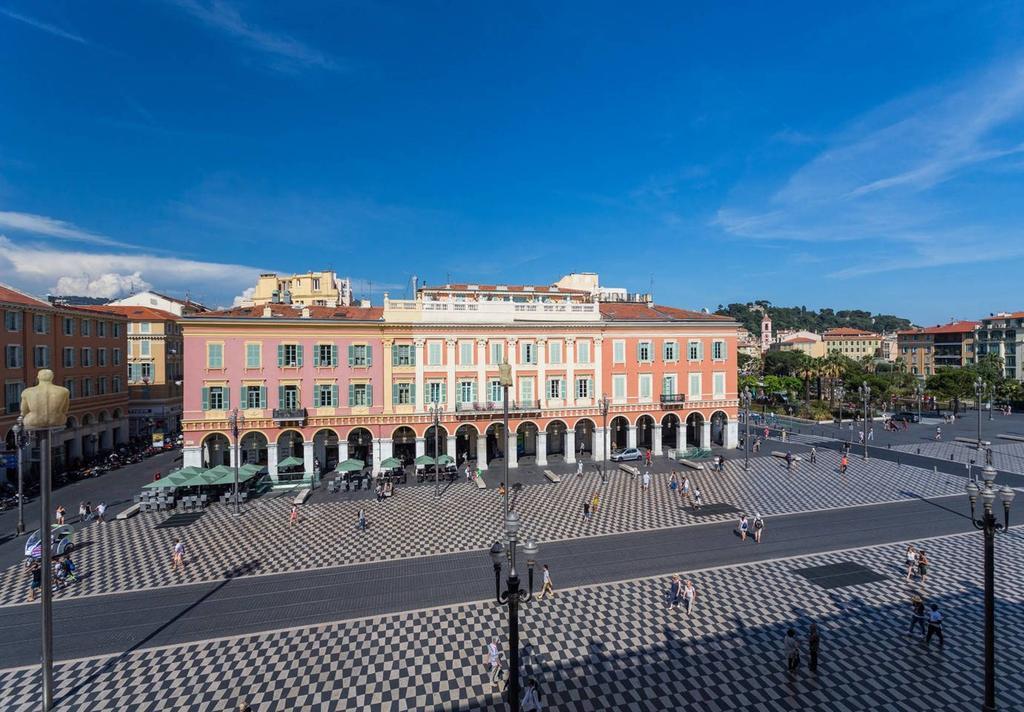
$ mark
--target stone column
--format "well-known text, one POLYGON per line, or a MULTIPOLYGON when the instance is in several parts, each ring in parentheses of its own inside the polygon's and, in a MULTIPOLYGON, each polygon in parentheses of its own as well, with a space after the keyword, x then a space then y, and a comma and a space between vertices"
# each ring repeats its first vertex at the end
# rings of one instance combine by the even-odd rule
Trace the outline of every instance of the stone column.
POLYGON ((482 471, 486 471, 488 469, 487 464, 486 434, 481 434, 477 437, 476 460, 476 467, 482 471))
POLYGON ((415 453, 416 457, 424 456, 425 452, 425 437, 416 437, 415 442, 415 453))
POLYGON ((637 448, 637 442, 636 427, 630 424, 627 428, 627 447, 632 448, 637 448))
POLYGON ((735 420, 729 420, 726 426, 724 434, 724 447, 728 449, 735 449, 738 444, 738 422, 735 420))
POLYGON ((348 443, 347 439, 339 439, 338 448, 338 457, 339 463, 344 461, 348 459, 348 443))
POLYGON ((507 459, 509 469, 518 468, 517 441, 517 434, 511 431, 507 436, 506 443, 506 448, 505 455, 507 459))
POLYGON ((538 430, 536 437, 536 455, 535 464, 539 466, 545 466, 548 464, 547 457, 547 434, 546 430, 538 430))
POLYGON ((393 442, 391 438, 379 438, 375 444, 374 458, 372 472, 375 475, 381 471, 380 463, 384 460, 393 456, 393 442))
POLYGON ((568 465, 576 462, 576 457, 575 430, 567 428, 564 435, 565 461, 568 465))
POLYGON ((653 426, 652 439, 652 456, 659 456, 663 454, 662 441, 662 426, 660 425, 653 426))
MULTIPOLYGON (((574 365, 575 363, 575 337, 566 337, 563 347, 563 354, 566 371, 566 390, 564 402, 568 406, 575 405, 576 400, 575 379, 574 365)), ((570 462, 567 455, 567 462, 570 462)))
POLYGON ((711 445, 711 424, 709 420, 705 420, 701 429, 700 440, 700 447, 704 449, 710 449, 711 445))
MULTIPOLYGON (((183 467, 202 467, 202 457, 201 446, 185 446, 183 449, 183 467)), ((71 450, 71 457, 82 457, 81 442, 77 436, 72 440, 73 444, 71 450)))
POLYGON ((606 441, 606 433, 604 427, 595 427, 593 431, 592 440, 592 460, 596 462, 604 460, 604 445, 606 441))
MULTIPOLYGON (((446 442, 446 454, 453 458, 453 461, 456 458, 457 448, 456 438, 455 435, 448 435, 446 442)), ((460 465, 462 464, 456 461, 456 465, 460 465)))
POLYGON ((452 337, 445 338, 446 352, 446 385, 447 397, 445 408, 448 412, 453 412, 456 407, 456 399, 457 385, 455 381, 455 376, 456 340, 452 337))
POLYGON ((420 338, 414 340, 415 380, 414 412, 423 412, 426 399, 424 380, 424 339, 420 338))
POLYGON ((274 482, 278 482, 278 447, 276 443, 268 444, 267 454, 268 456, 268 461, 267 465, 268 473, 274 482))
POLYGON ((314 442, 310 441, 303 441, 303 465, 305 473, 313 473, 314 469, 314 442))
POLYGON ((592 350, 592 359, 594 366, 594 393, 592 394, 593 402, 599 402, 604 392, 603 353, 603 337, 598 336, 593 339, 592 350))

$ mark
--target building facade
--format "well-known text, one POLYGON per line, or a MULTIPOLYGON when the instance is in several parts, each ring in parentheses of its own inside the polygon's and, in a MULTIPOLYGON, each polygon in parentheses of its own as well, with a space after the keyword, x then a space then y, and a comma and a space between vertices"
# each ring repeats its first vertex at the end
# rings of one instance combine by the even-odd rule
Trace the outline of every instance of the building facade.
MULTIPOLYGON (((118 314, 50 303, 14 289, 0 285, 0 312, 3 316, 0 334, 3 350, 0 374, 4 389, 0 428, 7 452, 14 451, 13 427, 20 412, 21 391, 36 384, 38 371, 47 367, 54 372, 54 383, 70 390, 69 414, 66 427, 53 435, 53 466, 56 472, 128 440, 128 392, 125 380, 127 344, 125 318, 118 314)), ((14 469, 6 468, 8 477, 16 476, 14 469)), ((33 462, 38 462, 38 453, 33 453, 33 462)))
POLYGON ((85 307, 94 310, 103 310, 123 315, 127 320, 127 380, 129 395, 129 436, 134 437, 147 437, 156 432, 167 434, 179 432, 183 407, 183 344, 179 317, 170 312, 148 307, 107 305, 102 307, 85 307))
POLYGON ((849 327, 839 327, 827 331, 821 336, 825 346, 826 352, 837 352, 852 359, 857 360, 867 357, 876 358, 879 354, 882 337, 879 334, 849 327))
POLYGON ((167 312, 179 317, 185 314, 189 314, 210 311, 204 305, 189 299, 180 299, 149 290, 131 295, 108 303, 114 306, 128 306, 145 307, 167 312))
POLYGON ((451 285, 419 289, 414 300, 392 300, 385 295, 383 307, 301 307, 276 303, 184 318, 185 358, 184 432, 186 466, 232 462, 227 416, 236 408, 245 422, 240 426, 242 459, 267 464, 273 478, 284 477, 276 465, 287 457, 298 458, 307 474, 317 458, 327 471, 338 461, 357 457, 375 468, 392 455, 407 462, 422 454, 445 453, 486 470, 489 461, 508 454, 510 468, 525 460, 541 466, 555 460, 602 459, 605 448, 639 446, 660 452, 689 445, 735 447, 737 434, 737 323, 725 317, 632 301, 600 302, 592 293, 556 287, 451 285), (499 364, 510 363, 514 385, 509 390, 509 434, 502 433, 502 389, 498 381, 499 364), (607 416, 602 409, 602 395, 608 395, 607 416))
POLYGON ((275 273, 265 273, 260 275, 252 297, 244 302, 242 306, 259 306, 270 303, 287 303, 303 306, 348 306, 352 304, 352 290, 349 278, 339 279, 333 271, 318 271, 292 275, 279 275, 275 273))
POLYGON ((959 321, 943 325, 898 331, 897 335, 898 343, 898 357, 906 365, 909 372, 923 378, 933 375, 939 367, 961 367, 974 361, 974 334, 980 323, 971 321, 959 321))
POLYGON ((773 343, 770 348, 771 351, 798 351, 806 354, 810 357, 815 358, 823 357, 826 353, 824 343, 819 335, 812 335, 818 338, 815 338, 798 334, 785 337, 780 340, 773 343))
POLYGON ((982 318, 975 332, 975 354, 976 360, 988 354, 993 354, 1003 359, 1005 377, 1024 382, 1024 364, 1021 359, 1024 354, 1024 312, 1019 311, 1011 313, 1003 312, 982 318))

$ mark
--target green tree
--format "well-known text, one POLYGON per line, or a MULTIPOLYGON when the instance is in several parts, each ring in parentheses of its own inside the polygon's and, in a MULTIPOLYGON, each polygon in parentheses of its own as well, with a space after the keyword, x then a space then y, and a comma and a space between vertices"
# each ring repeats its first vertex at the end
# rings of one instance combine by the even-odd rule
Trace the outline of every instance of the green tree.
POLYGON ((934 375, 928 377, 926 383, 927 390, 945 399, 956 399, 961 400, 972 397, 974 392, 974 382, 976 375, 971 369, 942 367, 938 369, 934 375))
POLYGON ((764 365, 763 369, 765 375, 788 376, 795 376, 801 367, 807 354, 797 351, 769 351, 764 358, 764 365))

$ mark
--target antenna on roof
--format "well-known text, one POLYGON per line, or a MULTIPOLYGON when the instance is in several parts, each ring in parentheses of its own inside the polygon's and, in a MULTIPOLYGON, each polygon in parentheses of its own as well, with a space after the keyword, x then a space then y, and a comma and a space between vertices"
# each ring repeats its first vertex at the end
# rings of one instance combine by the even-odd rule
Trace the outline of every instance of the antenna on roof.
POLYGON ((450 272, 446 272, 446 284, 450 286, 451 282, 450 272))
POLYGON ((654 282, 655 284, 653 273, 650 273, 650 287, 649 291, 650 293, 651 299, 653 302, 654 292, 654 282))

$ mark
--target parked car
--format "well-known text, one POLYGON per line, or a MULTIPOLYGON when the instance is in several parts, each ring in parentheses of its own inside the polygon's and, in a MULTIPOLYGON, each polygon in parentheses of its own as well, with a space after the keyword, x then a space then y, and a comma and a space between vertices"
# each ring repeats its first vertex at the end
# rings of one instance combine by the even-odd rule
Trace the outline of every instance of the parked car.
POLYGON ((610 456, 610 460, 614 462, 618 462, 634 460, 643 460, 643 453, 637 448, 626 448, 617 451, 613 451, 610 456))
MULTIPOLYGON (((51 525, 51 556, 62 556, 71 552, 74 547, 72 540, 74 529, 69 525, 51 525)), ((29 537, 25 545, 24 553, 27 558, 40 559, 42 552, 40 530, 36 530, 29 537)))
POLYGON ((916 423, 920 422, 917 414, 909 411, 904 411, 902 412, 898 412, 893 415, 891 419, 895 421, 904 421, 910 423, 916 423))

